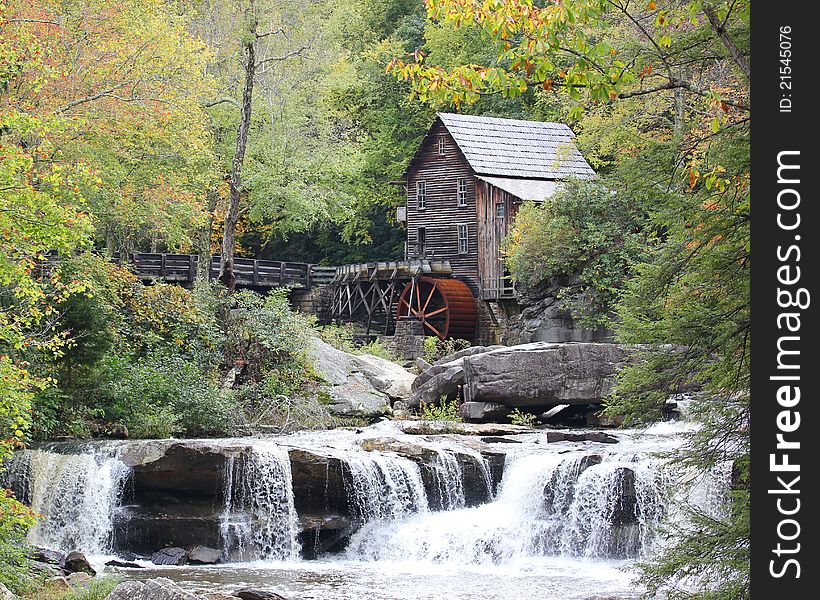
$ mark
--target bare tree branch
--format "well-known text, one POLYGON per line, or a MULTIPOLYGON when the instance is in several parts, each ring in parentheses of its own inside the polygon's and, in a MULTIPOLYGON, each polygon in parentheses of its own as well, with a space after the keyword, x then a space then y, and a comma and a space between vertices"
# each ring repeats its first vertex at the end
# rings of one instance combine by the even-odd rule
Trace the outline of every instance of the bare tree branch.
POLYGON ((285 53, 281 55, 264 59, 256 63, 256 67, 257 69, 268 63, 273 62, 281 62, 298 55, 301 55, 305 50, 309 49, 310 45, 304 45, 298 48, 290 50, 285 53))
POLYGON ((712 28, 728 51, 734 62, 743 72, 747 80, 750 80, 750 66, 748 61, 728 34, 725 28, 725 21, 721 22, 718 18, 713 7, 705 2, 702 9, 712 28))
POLYGON ((239 102, 232 98, 228 97, 222 97, 215 100, 207 102, 202 103, 202 107, 209 108, 215 106, 219 104, 226 103, 230 104, 239 109, 241 109, 239 102))

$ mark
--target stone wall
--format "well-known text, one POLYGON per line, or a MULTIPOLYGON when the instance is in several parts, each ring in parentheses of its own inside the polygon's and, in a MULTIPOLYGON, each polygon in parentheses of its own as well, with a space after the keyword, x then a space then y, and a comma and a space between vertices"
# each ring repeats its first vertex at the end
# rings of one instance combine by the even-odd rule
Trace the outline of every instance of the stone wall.
POLYGON ((423 357, 424 353, 424 343, 425 337, 423 324, 416 319, 409 319, 403 318, 396 322, 395 332, 393 336, 380 336, 379 339, 383 345, 387 347, 394 355, 402 359, 407 363, 413 362, 416 358, 423 357))

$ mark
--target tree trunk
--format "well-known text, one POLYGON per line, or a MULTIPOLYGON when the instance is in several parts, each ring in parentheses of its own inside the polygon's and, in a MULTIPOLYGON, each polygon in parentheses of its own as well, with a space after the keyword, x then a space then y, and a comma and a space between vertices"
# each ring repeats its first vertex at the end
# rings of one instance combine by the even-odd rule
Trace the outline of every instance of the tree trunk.
POLYGON ((232 292, 235 290, 236 278, 234 267, 235 228, 239 219, 239 208, 242 190, 241 183, 241 176, 252 113, 252 98, 256 65, 255 46, 257 22, 253 10, 252 2, 248 11, 249 29, 242 44, 245 61, 245 81, 242 98, 240 122, 238 127, 235 151, 231 169, 229 203, 225 217, 219 280, 232 292))

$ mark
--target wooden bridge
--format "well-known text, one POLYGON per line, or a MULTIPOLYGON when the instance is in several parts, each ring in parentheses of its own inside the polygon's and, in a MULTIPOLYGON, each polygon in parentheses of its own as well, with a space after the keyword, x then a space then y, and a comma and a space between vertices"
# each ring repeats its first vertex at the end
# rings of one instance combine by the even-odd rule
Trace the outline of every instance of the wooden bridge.
MULTIPOLYGON (((336 273, 336 267, 326 267, 305 263, 260 260, 248 258, 234 258, 234 267, 237 286, 261 289, 287 286, 308 289, 314 286, 331 283, 336 273)), ((129 267, 140 280, 147 281, 160 280, 170 283, 186 284, 195 282, 199 268, 200 256, 194 254, 147 253, 132 253, 122 256, 116 253, 111 261, 129 267)), ((220 256, 212 256, 208 268, 208 278, 215 279, 219 276, 220 264, 220 256)))

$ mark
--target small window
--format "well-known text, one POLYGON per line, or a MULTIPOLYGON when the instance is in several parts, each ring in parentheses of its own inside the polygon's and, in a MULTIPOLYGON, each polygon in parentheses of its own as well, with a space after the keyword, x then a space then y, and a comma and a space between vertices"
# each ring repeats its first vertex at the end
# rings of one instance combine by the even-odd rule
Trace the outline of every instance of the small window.
POLYGON ((458 224, 458 254, 466 254, 468 251, 468 226, 465 224, 458 224))
POLYGON ((439 156, 445 156, 446 154, 446 140, 444 136, 442 136, 438 138, 438 152, 439 156))
POLYGON ((467 182, 466 178, 459 178, 457 182, 457 198, 458 206, 461 207, 467 206, 467 182))
POLYGON ((497 203, 496 206, 496 216, 501 219, 505 218, 506 212, 506 208, 504 203, 503 202, 501 203, 497 203))
POLYGON ((417 181, 416 191, 417 209, 420 210, 424 210, 426 207, 426 182, 422 180, 417 181))
POLYGON ((420 226, 417 230, 417 256, 422 257, 425 255, 426 245, 426 228, 420 226))

